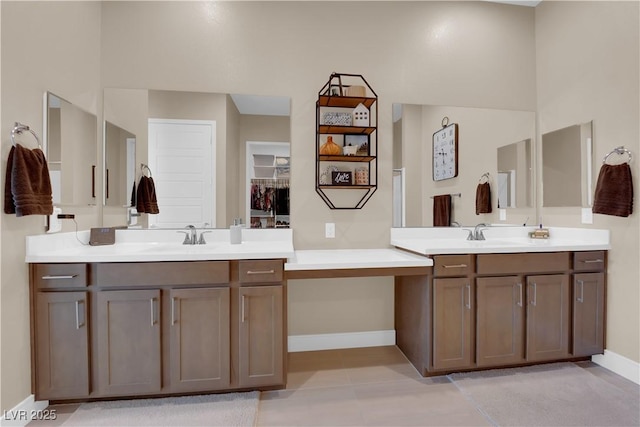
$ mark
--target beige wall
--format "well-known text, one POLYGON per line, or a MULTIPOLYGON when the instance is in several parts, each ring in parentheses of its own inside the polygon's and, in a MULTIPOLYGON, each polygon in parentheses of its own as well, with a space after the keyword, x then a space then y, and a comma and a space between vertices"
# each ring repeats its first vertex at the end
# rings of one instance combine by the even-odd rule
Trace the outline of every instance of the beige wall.
MULTIPOLYGON (((100 24, 101 4, 96 2, 40 3, 1 1, 2 56, 2 113, 0 130, 2 169, 1 177, 3 189, 7 155, 11 146, 10 133, 15 120, 30 126, 39 136, 43 135, 43 96, 46 91, 51 91, 97 116, 102 117, 102 99, 100 81, 100 24)), ((30 395, 31 370, 30 365, 28 275, 25 262, 25 235, 44 233, 43 216, 18 217, 2 214, 0 227, 2 251, 2 266, 0 302, 1 308, 1 374, 0 397, 2 410, 8 410, 30 395)), ((63 208, 64 212, 75 212, 79 228, 86 229, 99 223, 99 207, 63 208)), ((74 222, 66 220, 63 224, 63 231, 75 230, 74 222)), ((98 125, 97 142, 103 128, 98 125)))
MULTIPOLYGON (((539 134, 572 125, 593 121, 594 165, 599 168, 602 159, 613 148, 623 145, 633 152, 632 174, 635 188, 640 190, 640 131, 639 127, 640 107, 640 36, 639 32, 640 2, 564 2, 544 1, 536 8, 535 19, 539 134)), ((639 268, 640 250, 638 200, 636 195, 634 212, 629 218, 623 218, 603 215, 594 215, 593 225, 582 225, 580 208, 541 208, 541 214, 545 224, 559 226, 579 226, 610 229, 612 248, 610 252, 607 288, 607 315, 606 348, 636 362, 640 362, 640 275, 639 268)))
MULTIPOLYGON (((2 23, 2 171, 9 148, 8 136, 14 120, 24 121, 41 134, 42 95, 47 89, 102 117, 102 87, 118 87, 288 96, 292 100, 291 127, 292 165, 291 209, 296 249, 386 247, 391 223, 392 126, 391 107, 393 103, 425 104, 540 111, 540 132, 593 119, 596 135, 597 157, 622 142, 638 154, 638 3, 569 3, 543 2, 537 9, 483 2, 333 2, 329 8, 324 2, 0 2, 2 23), (379 96, 379 190, 361 211, 330 211, 314 191, 314 138, 316 96, 333 71, 363 74, 379 96), (336 222, 336 239, 324 239, 324 222, 336 222), (356 35, 368 42, 357 49, 345 41, 356 35), (598 67, 597 72, 586 73, 579 57, 598 67), (623 67, 600 67, 612 61, 622 63, 623 67), (567 75, 581 77, 567 79, 569 87, 560 85, 567 75)), ((291 335, 393 329, 392 278, 374 280, 294 281, 289 286, 291 335)), ((1 409, 10 409, 30 394, 29 337, 27 271, 24 261, 24 235, 43 233, 42 217, 17 218, 2 214, 1 281, 2 358, 1 409)), ((638 274, 639 242, 638 215, 629 219, 596 217, 594 226, 612 229, 614 248, 610 256, 608 348, 638 362, 638 274)), ((81 229, 100 224, 100 207, 74 209, 81 229)), ((579 213, 544 212, 548 225, 578 225, 579 213)), ((463 171, 465 179, 477 183, 478 170, 463 171)), ((639 176, 636 162, 633 177, 639 176)))

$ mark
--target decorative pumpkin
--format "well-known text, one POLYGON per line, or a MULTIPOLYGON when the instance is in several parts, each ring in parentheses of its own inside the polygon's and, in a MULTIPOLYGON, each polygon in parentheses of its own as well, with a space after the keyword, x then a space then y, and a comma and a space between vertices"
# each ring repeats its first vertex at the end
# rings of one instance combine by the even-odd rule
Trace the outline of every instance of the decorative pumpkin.
POLYGON ((341 155, 342 153, 342 148, 335 143, 332 138, 332 136, 328 136, 326 142, 320 147, 320 151, 319 151, 321 155, 341 155))

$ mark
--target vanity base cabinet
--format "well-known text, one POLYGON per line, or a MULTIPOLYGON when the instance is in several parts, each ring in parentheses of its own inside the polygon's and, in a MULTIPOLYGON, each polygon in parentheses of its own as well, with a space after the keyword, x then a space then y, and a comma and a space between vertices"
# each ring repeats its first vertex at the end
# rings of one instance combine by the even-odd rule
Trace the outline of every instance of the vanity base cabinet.
POLYGON ((571 315, 569 275, 566 274, 527 276, 527 297, 528 301, 527 314, 527 361, 533 362, 565 359, 569 357, 569 338, 571 315))
POLYGON ((437 370, 472 367, 473 363, 473 309, 474 294, 469 278, 438 278, 433 281, 433 369, 437 370))
POLYGON ((35 372, 37 388, 35 393, 38 400, 81 398, 86 398, 89 394, 89 339, 87 319, 87 292, 36 292, 36 310, 38 314, 36 319, 35 356, 36 367, 35 372))
POLYGON ((601 272, 596 273, 583 273, 574 275, 573 286, 573 356, 587 356, 595 354, 600 354, 604 352, 604 320, 605 298, 605 275, 601 272))
POLYGON ((525 319, 524 290, 521 276, 506 276, 502 277, 480 278, 476 279, 477 308, 476 347, 476 362, 478 367, 487 367, 523 363, 525 359, 525 319))
POLYGON ((163 317, 164 343, 168 348, 168 371, 165 376, 170 379, 167 387, 170 392, 186 392, 227 389, 231 386, 230 365, 230 287, 220 287, 218 288, 180 288, 167 290, 163 302, 167 315, 163 317))
POLYGON ((98 353, 95 362, 98 370, 99 394, 105 396, 147 394, 159 393, 161 389, 161 348, 160 289, 146 289, 144 290, 113 290, 97 292, 97 339, 98 353))

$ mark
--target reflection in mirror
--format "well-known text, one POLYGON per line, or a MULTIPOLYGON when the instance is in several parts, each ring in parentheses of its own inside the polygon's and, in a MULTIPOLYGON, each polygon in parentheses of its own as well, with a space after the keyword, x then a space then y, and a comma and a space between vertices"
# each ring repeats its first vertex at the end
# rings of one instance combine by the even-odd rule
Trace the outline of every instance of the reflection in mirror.
POLYGON ((105 168, 104 183, 104 202, 105 206, 126 207, 135 206, 135 156, 136 136, 132 133, 110 122, 105 121, 104 154, 105 168))
POLYGON ((531 207, 532 183, 531 175, 532 169, 532 149, 531 138, 497 148, 497 158, 498 172, 497 179, 498 189, 497 193, 498 203, 498 208, 531 207))
POLYGON ((593 173, 593 157, 592 122, 575 125, 547 133, 542 135, 542 195, 544 207, 590 207, 592 203, 593 173))
MULTIPOLYGON (((285 142, 290 141, 290 99, 285 97, 237 95, 215 93, 138 89, 124 89, 106 88, 104 95, 105 120, 116 123, 136 136, 136 152, 135 171, 137 184, 141 177, 140 163, 149 165, 155 186, 160 214, 142 214, 134 220, 138 227, 180 227, 190 224, 200 227, 212 227, 227 228, 238 217, 246 224, 247 201, 246 148, 246 141, 285 142), (166 139, 176 127, 187 123, 195 124, 211 130, 212 152, 207 161, 200 155, 193 156, 196 140, 189 138, 166 145, 166 139), (187 181, 196 175, 203 177, 199 182, 187 181)), ((103 225, 116 225, 126 223, 126 209, 103 209, 103 225)))
POLYGON ((533 187, 535 180, 534 176, 525 177, 533 173, 531 166, 531 146, 536 131, 535 113, 530 111, 503 110, 483 108, 404 104, 393 104, 393 166, 394 174, 393 199, 394 225, 403 224, 408 227, 432 226, 434 222, 434 195, 461 195, 451 199, 450 222, 466 226, 485 223, 523 224, 528 218, 536 218, 533 187), (525 189, 520 197, 516 189, 516 198, 510 204, 518 209, 510 209, 506 220, 499 219, 498 202, 498 149, 511 144, 515 141, 522 141, 524 152, 528 141, 529 158, 522 158, 524 171, 520 172, 518 166, 511 166, 518 174, 517 182, 521 181, 525 189), (443 117, 448 117, 449 124, 456 123, 458 127, 458 176, 450 179, 433 181, 433 134, 442 129, 443 117), (492 212, 476 214, 476 190, 484 174, 489 176, 492 212))
POLYGON ((63 206, 96 205, 96 164, 97 152, 96 148, 97 126, 97 117, 54 94, 47 92, 45 98, 46 107, 45 124, 45 143, 48 165, 50 172, 54 205, 63 206))

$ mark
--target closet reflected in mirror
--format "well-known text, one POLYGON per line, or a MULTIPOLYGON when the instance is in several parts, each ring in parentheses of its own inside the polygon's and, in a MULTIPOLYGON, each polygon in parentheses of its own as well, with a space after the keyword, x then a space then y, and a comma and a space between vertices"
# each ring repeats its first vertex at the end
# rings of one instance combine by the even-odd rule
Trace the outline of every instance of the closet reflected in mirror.
POLYGON ((135 206, 135 183, 136 135, 108 121, 104 121, 104 128, 104 206, 127 207, 135 206))
POLYGON ((96 204, 96 177, 99 172, 96 168, 97 160, 97 116, 88 112, 69 102, 57 95, 47 91, 44 98, 45 106, 44 144, 51 179, 53 202, 55 206, 83 206, 96 204))
POLYGON ((498 208, 502 209, 507 208, 515 208, 532 207, 532 147, 531 138, 521 141, 503 146, 497 148, 497 198, 498 208))
POLYGON ((586 123, 574 125, 543 134, 542 140, 542 207, 591 207, 594 184, 592 121, 586 123))

